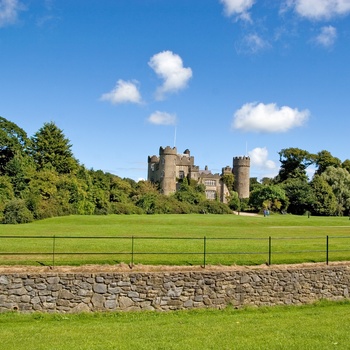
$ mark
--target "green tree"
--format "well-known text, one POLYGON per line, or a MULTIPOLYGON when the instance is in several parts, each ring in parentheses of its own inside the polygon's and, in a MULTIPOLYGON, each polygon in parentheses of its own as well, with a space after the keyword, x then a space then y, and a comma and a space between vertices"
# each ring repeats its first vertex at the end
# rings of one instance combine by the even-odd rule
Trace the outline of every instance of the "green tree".
POLYGON ((328 216, 335 215, 338 207, 336 198, 331 187, 327 182, 322 176, 316 174, 313 178, 310 184, 311 188, 313 192, 313 200, 310 206, 311 212, 314 215, 328 216))
POLYGON ((284 190, 281 186, 277 185, 270 185, 266 186, 257 187, 254 191, 251 192, 249 200, 249 204, 258 210, 267 209, 274 211, 278 211, 287 209, 288 204, 288 200, 286 194, 284 190))
POLYGON ((350 175, 346 169, 340 168, 335 168, 331 166, 324 171, 321 175, 324 179, 330 185, 335 196, 336 197, 338 206, 337 213, 339 215, 350 214, 350 175))
POLYGON ((288 211, 290 213, 298 215, 301 215, 310 210, 310 206, 313 200, 313 194, 311 188, 309 184, 305 179, 299 178, 290 178, 285 180, 281 185, 285 191, 287 197, 289 202, 288 211))
POLYGON ((78 168, 78 161, 73 156, 70 141, 64 136, 63 131, 56 126, 54 122, 45 123, 43 127, 32 137, 31 154, 39 170, 53 168, 58 174, 75 173, 78 168))
POLYGON ((251 177, 250 180, 250 192, 254 190, 257 187, 262 186, 262 184, 258 182, 257 177, 251 177))
POLYGON ((350 160, 348 159, 346 159, 342 164, 342 168, 346 170, 350 173, 350 160))
POLYGON ((1 219, 4 208, 6 203, 11 200, 14 199, 14 193, 11 181, 9 177, 7 176, 0 176, 0 221, 1 223, 1 219))
POLYGON ((14 192, 17 197, 21 197, 21 193, 28 189, 29 184, 31 180, 35 174, 35 165, 31 157, 24 153, 16 151, 12 159, 8 161, 5 167, 5 172, 10 178, 13 186, 14 192))
POLYGON ((193 186, 189 185, 186 179, 186 177, 183 182, 180 185, 180 187, 178 191, 174 193, 174 197, 178 200, 182 202, 186 202, 192 205, 196 205, 205 200, 205 195, 204 191, 203 193, 204 187, 197 184, 193 186))
POLYGON ((281 165, 279 173, 277 179, 279 183, 284 181, 290 178, 298 178, 303 180, 307 180, 306 168, 312 164, 315 159, 315 155, 311 154, 305 150, 297 148, 286 148, 288 149, 283 149, 279 152, 281 165))
POLYGON ((332 156, 330 152, 325 150, 321 150, 323 151, 318 152, 315 158, 315 162, 317 167, 316 173, 319 175, 323 173, 327 168, 327 167, 332 166, 336 168, 341 166, 341 160, 337 158, 332 156))
POLYGON ((33 214, 35 219, 40 219, 62 215, 57 198, 57 186, 59 179, 59 175, 53 170, 46 169, 36 172, 34 176, 31 180, 29 185, 29 189, 26 194, 25 199, 28 207, 33 214))
POLYGON ((124 180, 117 176, 112 176, 110 180, 110 202, 129 202, 130 200, 130 196, 133 190, 131 185, 130 182, 124 180))
POLYGON ((231 194, 230 199, 228 203, 229 208, 232 210, 236 211, 240 211, 241 209, 241 202, 237 192, 233 191, 229 194, 231 194))
POLYGON ((7 164, 18 152, 22 154, 26 152, 30 142, 25 131, 15 124, 0 116, 0 174, 3 174, 5 172, 5 168, 7 164))
POLYGON ((227 187, 229 191, 232 191, 234 188, 234 175, 231 173, 226 173, 222 175, 221 179, 223 182, 227 187))

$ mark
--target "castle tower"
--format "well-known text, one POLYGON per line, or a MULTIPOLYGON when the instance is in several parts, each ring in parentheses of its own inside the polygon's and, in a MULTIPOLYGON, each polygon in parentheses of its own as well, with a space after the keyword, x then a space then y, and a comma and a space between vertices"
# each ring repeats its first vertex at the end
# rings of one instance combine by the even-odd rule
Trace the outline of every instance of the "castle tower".
POLYGON ((159 162, 160 182, 160 186, 164 195, 168 195, 176 191, 176 165, 177 151, 176 147, 171 148, 168 146, 164 148, 160 146, 159 155, 159 162))
POLYGON ((239 198, 249 198, 250 178, 250 158, 245 156, 243 157, 234 157, 233 160, 233 169, 235 190, 238 194, 239 198))
POLYGON ((158 177, 158 173, 157 171, 159 167, 159 159, 157 156, 153 155, 151 158, 149 155, 148 160, 148 180, 152 182, 153 183, 159 181, 158 177))

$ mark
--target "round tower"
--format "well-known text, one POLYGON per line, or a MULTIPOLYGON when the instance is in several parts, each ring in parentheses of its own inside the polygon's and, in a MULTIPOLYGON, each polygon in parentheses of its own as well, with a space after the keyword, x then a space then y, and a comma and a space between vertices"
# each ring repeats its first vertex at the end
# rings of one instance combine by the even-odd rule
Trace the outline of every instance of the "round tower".
POLYGON ((250 158, 245 156, 243 157, 234 157, 233 160, 233 164, 234 184, 235 190, 238 194, 239 198, 249 198, 250 178, 250 158))
POLYGON ((159 167, 160 175, 160 186, 164 195, 168 195, 176 191, 176 165, 177 151, 176 147, 172 148, 168 146, 164 148, 162 146, 159 151, 160 157, 159 167))
POLYGON ((157 170, 157 166, 159 163, 159 158, 156 156, 154 154, 151 158, 149 155, 148 160, 148 181, 151 181, 152 183, 158 181, 157 170))

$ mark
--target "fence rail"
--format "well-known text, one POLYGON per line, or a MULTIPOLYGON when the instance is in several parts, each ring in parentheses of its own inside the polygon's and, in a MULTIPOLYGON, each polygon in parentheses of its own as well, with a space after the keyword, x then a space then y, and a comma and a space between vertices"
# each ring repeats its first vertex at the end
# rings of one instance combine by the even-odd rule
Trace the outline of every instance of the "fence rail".
MULTIPOLYGON (((98 263, 108 263, 111 258, 124 257, 131 266, 137 263, 144 263, 141 257, 156 256, 151 262, 156 265, 165 262, 158 257, 163 256, 173 257, 178 256, 191 257, 190 261, 182 259, 175 260, 181 264, 200 264, 205 268, 210 258, 216 264, 233 264, 248 265, 254 260, 253 264, 265 263, 269 265, 287 262, 287 259, 291 263, 313 261, 322 261, 328 264, 330 260, 350 260, 350 236, 296 237, 267 237, 263 238, 241 237, 184 237, 120 236, 60 236, 52 235, 30 236, 18 236, 6 235, 0 237, 0 264, 29 264, 34 258, 37 264, 55 266, 60 257, 70 257, 69 264, 82 264, 81 257, 89 257, 90 261, 98 262, 95 257, 99 256, 98 263), (242 259, 241 256, 254 256, 255 260, 250 258, 242 259), (105 241, 105 245, 96 245, 100 241, 105 241), (172 244, 164 244, 165 240, 172 244), (301 259, 295 256, 302 255, 301 259), (79 242, 85 242, 81 246, 79 242), (314 257, 310 258, 313 253, 314 257)), ((174 264, 174 260, 169 259, 170 264, 174 264)))

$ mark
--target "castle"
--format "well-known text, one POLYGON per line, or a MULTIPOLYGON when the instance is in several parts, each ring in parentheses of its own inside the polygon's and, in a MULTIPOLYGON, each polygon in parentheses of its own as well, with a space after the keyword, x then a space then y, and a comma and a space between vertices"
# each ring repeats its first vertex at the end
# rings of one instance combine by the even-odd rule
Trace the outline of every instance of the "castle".
POLYGON ((225 204, 229 195, 229 190, 222 180, 222 175, 230 173, 233 173, 234 177, 235 190, 238 194, 239 198, 249 198, 250 170, 250 157, 233 157, 233 168, 227 166, 222 169, 222 174, 212 174, 206 165, 205 170, 201 170, 194 163, 194 157, 190 155, 190 151, 187 149, 181 154, 177 154, 177 148, 168 146, 164 148, 160 147, 159 152, 159 156, 154 155, 148 157, 148 180, 153 183, 158 183, 163 194, 168 195, 175 192, 178 188, 180 180, 185 178, 192 179, 205 186, 205 190, 206 198, 212 200, 217 199, 225 204))

